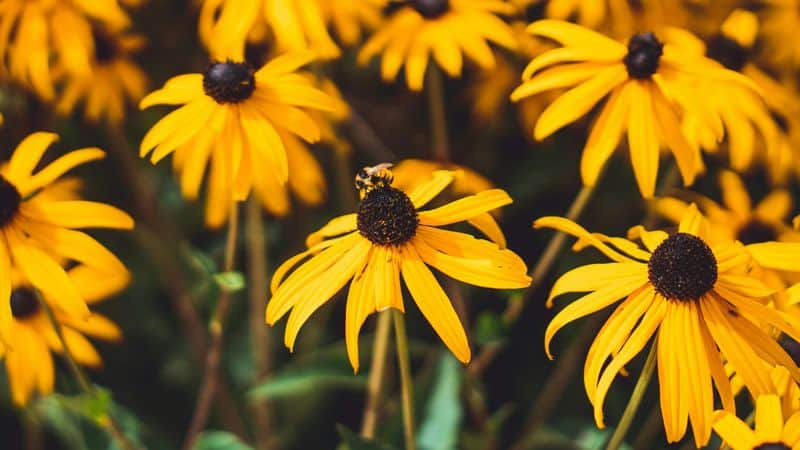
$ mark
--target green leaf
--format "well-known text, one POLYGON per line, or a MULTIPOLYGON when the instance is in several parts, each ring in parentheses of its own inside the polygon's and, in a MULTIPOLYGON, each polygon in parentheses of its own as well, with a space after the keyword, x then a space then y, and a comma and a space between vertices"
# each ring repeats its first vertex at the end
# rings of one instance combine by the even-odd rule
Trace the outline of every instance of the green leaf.
POLYGON ((59 394, 54 394, 51 397, 61 404, 64 409, 71 411, 92 421, 96 421, 107 416, 111 407, 112 401, 110 392, 106 389, 95 386, 93 393, 85 393, 73 396, 67 396, 59 394))
POLYGON ((508 327, 497 313, 490 311, 480 313, 476 321, 474 338, 476 343, 483 345, 497 343, 506 339, 508 332, 508 327))
POLYGON ((426 407, 426 412, 417 435, 417 445, 424 450, 457 450, 459 430, 463 417, 463 413, 459 395, 462 381, 460 363, 449 353, 445 353, 440 360, 436 377, 430 397, 426 407))
POLYGON ((199 435, 197 442, 193 448, 193 450, 252 450, 253 448, 243 442, 236 436, 228 432, 220 431, 206 431, 199 435))
POLYGON ((245 278, 242 273, 235 271, 231 271, 229 272, 223 272, 214 274, 213 277, 216 283, 224 290, 231 292, 238 292, 246 287, 245 278))
POLYGON ((260 399, 270 399, 283 398, 304 395, 320 390, 333 389, 361 389, 366 385, 366 378, 362 376, 356 376, 342 369, 323 366, 311 366, 303 368, 287 371, 276 375, 250 391, 248 395, 260 399))
POLYGON ((368 440, 356 434, 343 425, 337 425, 337 430, 344 443, 347 445, 348 450, 395 450, 393 447, 370 440, 368 440))

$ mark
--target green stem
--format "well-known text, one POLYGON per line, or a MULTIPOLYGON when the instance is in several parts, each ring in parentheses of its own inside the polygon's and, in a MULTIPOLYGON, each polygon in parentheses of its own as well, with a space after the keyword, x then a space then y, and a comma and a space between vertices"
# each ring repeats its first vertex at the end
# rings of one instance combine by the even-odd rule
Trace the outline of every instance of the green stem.
POLYGON ((624 411, 623 415, 608 444, 605 450, 617 450, 621 446, 644 396, 657 364, 657 337, 653 342, 641 373, 628 403, 624 411))
POLYGON ((427 74, 428 103, 431 122, 432 152, 433 158, 441 162, 446 162, 450 160, 449 142, 447 130, 447 124, 445 106, 445 98, 443 77, 441 71, 435 64, 431 64, 428 69, 427 74))
POLYGON ((404 318, 403 313, 397 310, 392 309, 393 320, 396 338, 396 343, 397 355, 401 381, 401 391, 403 411, 403 419, 405 442, 405 450, 416 450, 415 435, 414 412, 413 387, 413 380, 411 376, 408 343, 404 318))
POLYGON ((374 438, 381 407, 382 393, 386 371, 392 316, 392 311, 384 311, 379 314, 376 328, 373 348, 371 365, 367 383, 367 396, 364 414, 362 419, 361 436, 370 439, 374 438))
MULTIPOLYGON (((71 351, 64 337, 63 328, 50 307, 37 290, 36 293, 37 297, 41 307, 45 313, 61 344, 64 358, 66 359, 68 368, 71 373, 78 383, 80 389, 89 395, 94 397, 98 394, 95 388, 74 358, 71 351)), ((95 421, 106 430, 123 450, 133 450, 137 448, 122 432, 122 428, 117 421, 106 412, 95 421)))

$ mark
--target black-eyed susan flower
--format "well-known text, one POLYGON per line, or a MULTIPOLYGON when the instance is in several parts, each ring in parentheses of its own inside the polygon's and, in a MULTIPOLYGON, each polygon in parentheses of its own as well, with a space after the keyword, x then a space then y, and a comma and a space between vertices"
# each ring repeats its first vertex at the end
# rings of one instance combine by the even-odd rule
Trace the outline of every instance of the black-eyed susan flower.
POLYGON ((63 311, 80 319, 90 315, 85 300, 60 264, 64 260, 76 262, 109 274, 125 272, 125 267, 112 253, 87 234, 76 230, 83 228, 131 229, 134 221, 123 211, 106 204, 80 200, 65 200, 58 195, 38 195, 73 167, 103 157, 104 153, 96 148, 85 148, 68 153, 34 172, 47 148, 58 138, 56 134, 40 132, 30 135, 18 145, 7 165, 0 168, 0 280, 0 335, 8 340, 13 315, 9 301, 12 287, 11 270, 18 270, 29 283, 49 298, 56 300, 63 311))
POLYGON ((394 80, 404 64, 407 84, 411 90, 418 91, 423 88, 425 74, 430 56, 450 77, 461 77, 465 56, 483 69, 492 69, 495 65, 495 58, 490 47, 489 42, 511 49, 517 47, 511 27, 497 15, 513 11, 511 5, 501 1, 491 0, 409 0, 388 2, 389 16, 382 25, 368 40, 359 52, 358 61, 363 64, 382 52, 381 75, 385 81, 394 80))
POLYGON ((382 19, 381 10, 382 0, 338 0, 334 2, 327 0, 315 0, 326 23, 334 31, 337 38, 346 46, 352 46, 361 41, 364 31, 377 28, 382 19))
POLYGON ((307 239, 309 249, 289 259, 275 271, 271 285, 272 296, 266 311, 266 322, 272 324, 289 313, 284 342, 292 350, 301 327, 316 310, 350 282, 345 315, 345 337, 348 356, 354 369, 359 368, 358 345, 359 330, 369 315, 390 308, 404 311, 400 281, 401 277, 420 310, 445 344, 461 362, 469 362, 471 353, 465 332, 448 297, 428 266, 432 266, 449 277, 481 287, 504 289, 524 288, 530 284, 525 263, 515 254, 488 241, 477 239, 468 234, 446 230, 439 227, 461 222, 511 203, 511 198, 501 189, 493 189, 460 199, 431 210, 420 210, 454 181, 454 173, 446 171, 436 172, 430 181, 407 194, 391 186, 391 175, 384 165, 363 169, 355 179, 362 198, 357 212, 334 219, 307 239))
POLYGON ((623 27, 628 30, 632 29, 633 15, 630 3, 625 0, 512 0, 518 7, 524 10, 530 8, 541 8, 543 17, 548 19, 563 20, 571 20, 585 27, 597 30, 602 28, 610 20, 616 23, 616 28, 623 27))
POLYGON ((740 242, 714 243, 708 239, 708 223, 694 206, 688 209, 675 234, 634 227, 631 235, 641 240, 644 248, 629 240, 589 232, 571 221, 557 217, 546 217, 536 221, 534 226, 552 228, 579 237, 578 247, 593 246, 615 262, 589 265, 574 269, 556 280, 548 300, 549 307, 554 297, 571 292, 590 292, 561 310, 546 328, 544 345, 549 356, 552 337, 566 324, 622 301, 597 335, 588 353, 584 371, 584 383, 598 427, 604 427, 603 403, 609 389, 617 374, 656 336, 661 411, 668 441, 677 442, 683 437, 690 421, 696 445, 703 446, 709 441, 714 404, 714 384, 726 411, 735 411, 733 392, 722 363, 727 360, 741 376, 746 387, 753 396, 775 393, 769 369, 776 366, 787 366, 795 380, 800 380, 800 371, 792 359, 761 326, 768 325, 796 338, 800 333, 800 322, 763 304, 763 300, 774 293, 747 272, 751 257, 740 242))
POLYGON ((313 86, 310 80, 296 71, 314 58, 311 52, 281 55, 257 70, 244 63, 231 61, 212 63, 204 74, 187 74, 172 78, 160 89, 146 96, 139 105, 144 108, 160 104, 183 105, 156 123, 145 136, 140 145, 141 157, 150 156, 150 160, 155 164, 178 148, 185 148, 178 154, 182 192, 189 198, 196 197, 207 166, 212 166, 211 170, 235 200, 244 200, 250 191, 254 179, 267 177, 282 185, 289 179, 289 166, 284 144, 278 129, 294 134, 309 142, 320 140, 320 128, 304 109, 335 111, 342 107, 336 100, 313 86))
POLYGON ((201 39, 213 57, 219 59, 232 58, 238 61, 243 60, 247 42, 263 42, 271 38, 276 51, 280 53, 290 53, 312 51, 320 57, 326 59, 335 58, 340 55, 340 50, 333 40, 328 31, 319 3, 313 0, 203 0, 199 23, 199 31, 201 39))
POLYGON ((713 429, 732 450, 794 450, 800 447, 800 411, 784 417, 781 407, 779 398, 774 395, 764 395, 758 397, 756 401, 755 418, 755 429, 752 428, 729 411, 717 411, 714 416, 713 429))
POLYGON ((540 116, 534 128, 534 139, 542 140, 588 113, 601 100, 608 97, 596 121, 592 126, 581 160, 581 173, 584 184, 591 186, 595 184, 600 173, 626 130, 631 161, 640 191, 645 198, 653 196, 659 165, 660 149, 664 144, 673 153, 685 185, 692 184, 698 169, 699 151, 688 142, 680 126, 681 105, 702 112, 703 125, 721 135, 719 118, 709 113, 698 101, 699 94, 691 89, 687 80, 719 80, 746 85, 752 83, 739 74, 721 67, 714 62, 683 47, 690 40, 688 32, 673 30, 666 35, 681 44, 664 43, 653 33, 637 34, 630 38, 627 45, 575 24, 552 20, 541 20, 530 25, 529 32, 555 41, 563 45, 533 59, 523 74, 524 83, 511 95, 514 101, 557 88, 571 88, 551 104, 540 116))
POLYGON ((67 74, 56 108, 61 114, 70 114, 79 102, 84 102, 84 115, 87 120, 95 122, 105 119, 112 123, 120 123, 125 117, 128 105, 138 103, 147 92, 147 76, 137 64, 132 60, 131 55, 141 49, 146 41, 141 35, 120 34, 95 26, 93 30, 94 52, 91 59, 91 72, 85 75, 67 74))
POLYGON ((73 1, 69 0, 5 0, 0 3, 0 69, 0 73, 6 73, 24 85, 29 86, 38 95, 47 101, 54 97, 52 60, 54 55, 60 67, 72 74, 87 76, 90 72, 90 62, 93 51, 93 44, 90 20, 94 20, 114 30, 120 30, 128 25, 129 19, 116 0, 73 1))
MULTIPOLYGON (((12 346, 0 349, 4 360, 13 402, 20 406, 25 405, 34 393, 45 396, 53 391, 55 373, 52 353, 62 353, 65 349, 33 288, 20 279, 15 282, 10 299, 10 306, 13 317, 11 323, 12 346)), ((52 294, 42 297, 53 310, 54 319, 59 322, 67 348, 77 363, 94 368, 102 366, 102 358, 86 336, 112 342, 122 339, 122 333, 118 326, 105 316, 95 313, 83 318, 77 319, 61 310, 59 298, 52 294)), ((66 272, 75 288, 87 303, 94 304, 102 301, 124 289, 130 280, 126 272, 112 274, 101 272, 80 264, 66 272)))

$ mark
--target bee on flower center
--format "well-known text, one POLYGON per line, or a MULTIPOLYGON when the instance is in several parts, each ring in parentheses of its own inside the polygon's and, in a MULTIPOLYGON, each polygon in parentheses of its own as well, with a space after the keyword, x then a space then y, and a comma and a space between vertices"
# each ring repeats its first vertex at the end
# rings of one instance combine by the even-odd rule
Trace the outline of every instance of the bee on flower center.
POLYGON ((203 87, 205 94, 212 98, 219 104, 230 103, 239 103, 249 98, 255 90, 255 80, 253 67, 246 63, 239 63, 229 61, 225 62, 212 63, 203 75, 203 87))
POLYGON ((16 187, 0 175, 0 229, 6 225, 15 217, 18 212, 22 198, 16 187))
POLYGON ((711 249, 702 239, 687 233, 675 233, 661 243, 652 254, 648 264, 648 273, 649 279, 658 293, 671 300, 690 301, 699 299, 712 289, 717 280, 718 274, 717 261, 711 249))
POLYGON ((376 245, 399 245, 408 241, 415 235, 419 220, 415 207, 409 197, 403 192, 391 186, 393 177, 389 169, 392 164, 384 163, 379 165, 362 169, 355 177, 355 184, 361 198, 357 213, 357 226, 360 233, 376 245))
POLYGON ((17 319, 24 319, 32 316, 38 312, 40 307, 40 304, 34 292, 30 288, 25 287, 21 288, 17 288, 11 293, 10 304, 13 317, 17 319))
POLYGON ((663 45, 651 31, 633 36, 630 40, 628 46, 628 53, 623 59, 630 77, 638 79, 648 79, 657 71, 660 58, 663 53, 663 45))

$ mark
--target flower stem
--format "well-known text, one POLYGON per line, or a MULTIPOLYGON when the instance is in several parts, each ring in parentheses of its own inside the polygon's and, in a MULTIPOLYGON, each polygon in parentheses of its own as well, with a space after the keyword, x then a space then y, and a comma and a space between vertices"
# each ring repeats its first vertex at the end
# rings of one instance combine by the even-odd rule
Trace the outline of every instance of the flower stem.
MULTIPOLYGON (((268 273, 267 245, 263 218, 260 204, 256 196, 251 196, 246 208, 246 232, 248 264, 248 276, 250 315, 250 329, 252 356, 255 368, 254 383, 261 383, 267 378, 272 367, 272 330, 266 326, 263 319, 268 293, 267 271, 268 273)), ((265 450, 273 447, 270 443, 273 437, 272 430, 272 416, 269 403, 265 400, 253 400, 252 407, 256 446, 259 450, 265 450)))
MULTIPOLYGON (((37 298, 39 303, 46 315, 58 338, 63 350, 63 355, 66 360, 68 368, 78 383, 81 390, 93 397, 97 396, 97 392, 95 388, 81 368, 76 362, 68 345, 64 337, 63 330, 61 323, 57 320, 53 311, 41 295, 36 291, 37 298)), ((120 425, 109 413, 102 413, 104 414, 96 419, 96 423, 105 429, 123 450, 133 450, 137 448, 124 434, 120 425)))
MULTIPOLYGON (((198 435, 206 425, 213 401, 218 382, 224 331, 224 324, 229 310, 232 297, 230 291, 223 287, 209 325, 211 343, 206 358, 202 384, 198 394, 198 398, 190 425, 183 446, 183 450, 191 450, 198 435)), ((238 203, 234 202, 231 207, 229 218, 223 269, 225 273, 233 270, 238 228, 238 203)))
POLYGON ((416 450, 415 435, 414 412, 413 387, 413 380, 411 376, 408 344, 405 323, 403 313, 392 308, 392 313, 396 339, 396 348, 401 381, 401 391, 403 411, 403 418, 405 445, 405 450, 416 450))
POLYGON ((443 162, 448 162, 450 158, 449 144, 445 106, 445 98, 443 77, 441 71, 435 64, 431 64, 428 68, 427 75, 428 103, 431 122, 432 154, 434 159, 443 162))
POLYGON ((634 417, 640 405, 656 367, 657 343, 657 337, 651 345, 649 352, 641 373, 618 425, 610 439, 608 444, 605 450, 618 450, 622 444, 627 433, 632 423, 634 417))
POLYGON ((364 414, 362 419, 361 436, 368 439, 374 439, 381 406, 382 394, 386 372, 389 343, 391 329, 392 311, 382 311, 378 316, 373 347, 371 365, 369 375, 367 382, 367 396, 364 414))

